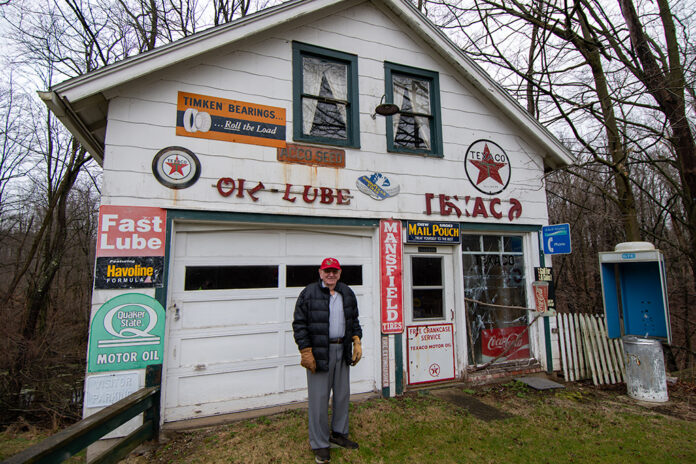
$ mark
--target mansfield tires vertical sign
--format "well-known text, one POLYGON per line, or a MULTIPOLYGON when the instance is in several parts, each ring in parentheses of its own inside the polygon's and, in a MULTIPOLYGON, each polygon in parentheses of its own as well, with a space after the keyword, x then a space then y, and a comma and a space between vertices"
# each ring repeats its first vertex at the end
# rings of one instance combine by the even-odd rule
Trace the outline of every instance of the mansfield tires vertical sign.
POLYGON ((404 328, 403 321, 402 242, 401 223, 397 220, 380 220, 380 256, 381 290, 381 333, 386 334, 392 334, 403 333, 404 328))

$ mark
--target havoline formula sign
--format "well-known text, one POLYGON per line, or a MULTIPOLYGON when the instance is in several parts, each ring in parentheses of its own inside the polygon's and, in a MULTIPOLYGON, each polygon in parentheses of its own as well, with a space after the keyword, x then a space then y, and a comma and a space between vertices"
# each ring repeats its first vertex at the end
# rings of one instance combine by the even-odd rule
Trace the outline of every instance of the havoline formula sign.
POLYGON ((162 364, 165 320, 165 311, 158 301, 147 295, 136 293, 127 293, 115 297, 107 301, 96 313, 92 321, 90 331, 88 359, 88 372, 98 372, 145 368, 149 364, 162 364))
POLYGON ((100 207, 95 272, 95 289, 145 288, 162 287, 165 249, 166 223, 166 210, 152 207, 139 207, 104 205, 100 207))

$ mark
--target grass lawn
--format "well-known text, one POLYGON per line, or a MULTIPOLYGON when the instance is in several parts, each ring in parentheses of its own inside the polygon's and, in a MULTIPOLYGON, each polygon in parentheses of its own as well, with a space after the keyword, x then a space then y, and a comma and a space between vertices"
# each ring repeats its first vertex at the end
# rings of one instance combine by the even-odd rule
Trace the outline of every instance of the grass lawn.
MULTIPOLYGON (((670 402, 655 405, 641 404, 625 396, 625 385, 603 389, 570 383, 564 390, 535 391, 517 381, 506 384, 473 388, 455 387, 458 392, 507 413, 508 418, 493 420, 477 417, 468 411, 436 396, 437 391, 419 390, 395 399, 376 399, 351 405, 351 437, 360 443, 360 450, 332 449, 332 462, 351 463, 632 463, 679 463, 696 462, 696 388, 688 384, 679 384, 670 390, 670 402)), ((314 462, 307 440, 306 410, 296 410, 273 416, 178 434, 155 450, 129 459, 130 464, 155 462, 168 463, 305 463, 314 462)))
MULTIPOLYGON (((8 458, 39 442, 60 430, 50 430, 37 428, 27 423, 20 422, 11 426, 0 432, 0 460, 8 458)), ((71 464, 85 463, 85 450, 84 450, 64 462, 71 464)))
MULTIPOLYGON (((627 397, 624 385, 598 389, 586 384, 568 384, 565 389, 537 391, 515 381, 503 384, 478 387, 451 386, 447 389, 412 391, 397 399, 374 399, 351 405, 351 437, 360 443, 360 450, 332 449, 332 463, 625 463, 696 463, 696 385, 681 383, 669 388, 670 402, 656 404, 640 403, 627 397), (491 418, 443 399, 443 392, 453 392, 462 399, 499 410, 491 418)), ((148 451, 129 457, 126 462, 130 464, 159 463, 314 463, 307 439, 306 410, 295 410, 281 414, 171 435, 171 439, 148 451)), ((29 444, 16 431, 11 438, 6 431, 0 435, 0 458, 8 456, 29 444)))

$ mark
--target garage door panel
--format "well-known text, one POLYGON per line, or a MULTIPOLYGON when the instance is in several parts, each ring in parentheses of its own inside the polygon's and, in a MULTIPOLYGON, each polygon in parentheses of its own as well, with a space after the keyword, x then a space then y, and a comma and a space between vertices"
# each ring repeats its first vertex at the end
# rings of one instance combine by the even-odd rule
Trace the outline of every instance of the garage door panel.
POLYGON ((232 398, 243 398, 270 394, 278 391, 278 376, 279 366, 259 369, 184 377, 179 379, 179 405, 181 406, 201 403, 203 398, 206 402, 213 402, 226 400, 232 398))
POLYGON ((283 347, 285 355, 299 355, 297 344, 295 343, 294 336, 292 329, 291 328, 285 332, 283 338, 283 347))
POLYGON ((288 233, 287 248, 287 254, 290 256, 306 256, 309 263, 319 262, 319 260, 308 258, 313 257, 321 258, 328 255, 340 257, 370 256, 371 252, 371 240, 366 237, 359 237, 327 233, 325 234, 315 234, 311 235, 311 239, 307 241, 307 234, 293 233, 288 233))
POLYGON ((226 362, 235 362, 274 357, 280 356, 279 349, 278 336, 277 332, 240 335, 232 335, 181 340, 180 366, 191 366, 203 364, 207 365, 226 362))
POLYGON ((297 390, 306 389, 307 385, 306 369, 298 364, 291 366, 286 366, 284 370, 284 387, 285 391, 297 390))
MULTIPOLYGON (((294 317, 294 312, 295 306, 297 299, 297 294, 295 297, 285 298, 284 301, 284 320, 289 321, 293 321, 294 317)), ((298 289, 298 295, 301 290, 302 289, 298 289)))
POLYGON ((260 298, 256 299, 242 298, 217 301, 191 301, 185 302, 184 308, 181 312, 182 329, 190 329, 219 326, 227 327, 241 325, 268 323, 276 323, 281 321, 281 317, 277 298, 260 298))
MULTIPOLYGON (((259 397, 243 398, 236 399, 234 398, 228 400, 210 403, 203 405, 194 405, 168 408, 165 412, 165 422, 170 422, 184 419, 210 416, 229 413, 231 411, 241 411, 257 409, 269 406, 268 399, 269 395, 259 397)), ((307 400, 306 390, 299 390, 279 393, 272 395, 277 404, 287 404, 307 400)))
POLYGON ((260 230, 252 231, 239 231, 232 233, 223 231, 206 233, 187 233, 188 237, 183 244, 185 249, 182 254, 186 256, 205 257, 230 256, 243 257, 275 257, 284 255, 284 238, 279 232, 269 232, 260 230), (250 244, 256 244, 262 242, 264 246, 250 246, 250 244))

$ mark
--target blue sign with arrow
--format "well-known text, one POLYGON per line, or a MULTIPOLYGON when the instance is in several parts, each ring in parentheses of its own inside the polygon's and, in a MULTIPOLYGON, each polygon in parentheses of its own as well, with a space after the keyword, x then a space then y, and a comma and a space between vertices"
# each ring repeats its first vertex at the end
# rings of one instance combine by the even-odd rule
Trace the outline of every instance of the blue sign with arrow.
POLYGON ((544 253, 549 255, 558 254, 571 254, 571 242, 570 227, 568 223, 563 224, 557 224, 542 227, 542 237, 544 253))

